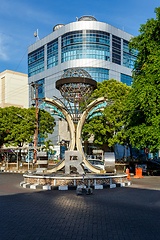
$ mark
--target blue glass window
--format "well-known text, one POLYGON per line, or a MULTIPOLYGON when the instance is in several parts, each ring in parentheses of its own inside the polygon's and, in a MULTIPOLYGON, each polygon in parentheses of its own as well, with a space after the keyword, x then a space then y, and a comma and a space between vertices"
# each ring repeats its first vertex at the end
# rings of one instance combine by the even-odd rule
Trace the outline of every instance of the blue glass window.
POLYGON ((51 68, 57 65, 58 65, 58 39, 55 40, 47 44, 47 69, 51 68))
POLYGON ((123 74, 121 74, 121 82, 127 85, 127 86, 131 86, 133 82, 133 78, 130 76, 123 74))
POLYGON ((85 70, 90 74, 92 78, 98 82, 102 82, 101 83, 105 80, 109 80, 109 71, 108 69, 100 68, 93 68, 89 67, 91 68, 82 68, 85 70))
POLYGON ((110 36, 108 33, 100 31, 87 30, 85 35, 82 31, 77 31, 68 33, 63 35, 62 37, 62 41, 61 46, 62 44, 61 62, 63 62, 76 59, 89 58, 96 59, 100 59, 108 61, 110 60, 110 46, 109 48, 110 42, 110 36))
POLYGON ((28 55, 28 76, 30 77, 34 75, 43 71, 44 71, 44 47, 42 47, 33 52, 28 55))
POLYGON ((73 31, 75 32, 70 32, 63 35, 62 38, 62 48, 68 45, 76 43, 81 43, 83 42, 82 31, 73 31))
POLYGON ((38 98, 41 99, 45 97, 44 84, 44 79, 42 79, 37 81, 36 80, 35 85, 39 85, 37 86, 38 98))
POLYGON ((86 30, 86 42, 90 42, 91 44, 91 42, 96 43, 104 44, 109 46, 110 44, 110 37, 109 33, 104 32, 102 31, 90 30, 86 30))
POLYGON ((128 41, 124 40, 123 41, 123 66, 133 69, 135 60, 136 60, 137 55, 138 51, 134 49, 130 50, 129 47, 128 43, 129 43, 128 41))
MULTIPOLYGON (((109 70, 107 69, 101 68, 97 68, 88 67, 84 68, 81 68, 87 71, 91 76, 92 78, 98 82, 102 82, 101 83, 105 80, 109 80, 109 70)), ((65 72, 67 70, 69 70, 67 69, 65 70, 63 71, 65 72)))

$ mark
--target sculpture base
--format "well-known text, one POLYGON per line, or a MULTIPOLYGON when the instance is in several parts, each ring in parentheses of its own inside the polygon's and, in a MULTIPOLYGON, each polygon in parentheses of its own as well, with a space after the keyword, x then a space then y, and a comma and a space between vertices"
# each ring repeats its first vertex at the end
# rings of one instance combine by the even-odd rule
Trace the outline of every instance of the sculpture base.
POLYGON ((126 186, 131 184, 131 182, 127 180, 127 174, 87 174, 83 175, 77 174, 71 174, 67 175, 62 173, 51 174, 31 173, 27 173, 23 175, 24 177, 24 181, 20 183, 21 186, 25 188, 40 189, 44 189, 49 190, 54 189, 63 190, 67 190, 76 189, 78 185, 79 186, 83 185, 90 188, 90 187, 95 189, 112 188, 126 186))

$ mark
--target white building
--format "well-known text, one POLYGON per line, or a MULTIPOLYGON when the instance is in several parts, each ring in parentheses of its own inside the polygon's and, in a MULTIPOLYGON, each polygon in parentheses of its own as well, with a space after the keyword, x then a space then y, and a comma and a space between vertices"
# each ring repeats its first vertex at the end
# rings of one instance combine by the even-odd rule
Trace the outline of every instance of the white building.
MULTIPOLYGON (((85 69, 92 77, 95 81, 101 82, 104 80, 115 79, 124 83, 130 86, 132 82, 132 73, 133 63, 136 58, 136 53, 128 49, 128 41, 134 36, 106 23, 97 21, 94 17, 88 16, 83 16, 76 21, 68 24, 67 25, 59 24, 54 27, 52 33, 28 47, 28 70, 29 84, 32 82, 37 84, 41 83, 41 86, 39 90, 39 97, 48 97, 52 98, 53 96, 60 97, 60 93, 55 87, 55 82, 60 79, 64 72, 68 69, 77 67, 85 69)), ((57 122, 53 137, 53 144, 57 144, 58 141, 63 139, 60 135, 58 128, 58 117, 55 118, 57 122)), ((30 105, 32 103, 30 97, 30 105)), ((67 134, 65 138, 68 138, 67 134)))
POLYGON ((21 73, 8 70, 4 71, 5 72, 0 73, 0 107, 3 107, 1 108, 12 106, 24 108, 28 108, 29 106, 29 92, 28 79, 28 75, 26 74, 21 73))

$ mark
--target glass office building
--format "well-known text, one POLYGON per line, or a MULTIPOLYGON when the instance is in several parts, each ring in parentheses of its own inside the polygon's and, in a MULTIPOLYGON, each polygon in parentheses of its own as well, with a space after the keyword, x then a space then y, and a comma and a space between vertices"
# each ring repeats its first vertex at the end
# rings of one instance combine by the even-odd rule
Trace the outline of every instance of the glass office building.
MULTIPOLYGON (((85 69, 92 77, 92 78, 98 82, 102 82, 104 80, 115 79, 131 86, 132 82, 132 72, 134 60, 136 59, 136 51, 130 51, 128 45, 129 40, 133 36, 106 23, 100 22, 91 16, 82 16, 75 22, 70 23, 66 25, 59 24, 54 27, 52 33, 28 47, 28 69, 29 83, 43 81, 43 89, 41 89, 41 95, 52 98, 53 96, 60 97, 60 93, 55 89, 55 83, 63 74, 68 69, 78 67, 85 69)), ((54 133, 54 139, 53 144, 56 144, 59 138, 58 125, 58 118, 57 121, 57 126, 54 133)))

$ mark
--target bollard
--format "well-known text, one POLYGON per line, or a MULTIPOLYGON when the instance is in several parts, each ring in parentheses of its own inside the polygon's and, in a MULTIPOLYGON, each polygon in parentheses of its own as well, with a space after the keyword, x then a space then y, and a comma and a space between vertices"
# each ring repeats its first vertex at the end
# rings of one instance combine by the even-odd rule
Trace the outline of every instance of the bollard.
POLYGON ((139 178, 138 173, 138 168, 135 169, 135 174, 134 178, 139 178))
POLYGON ((142 168, 139 168, 138 171, 139 178, 143 178, 142 173, 142 168))
POLYGON ((129 180, 131 180, 131 178, 129 174, 129 169, 127 167, 126 172, 128 181, 129 180))
POLYGON ((134 177, 135 178, 143 178, 142 173, 142 168, 136 168, 136 173, 134 177))

